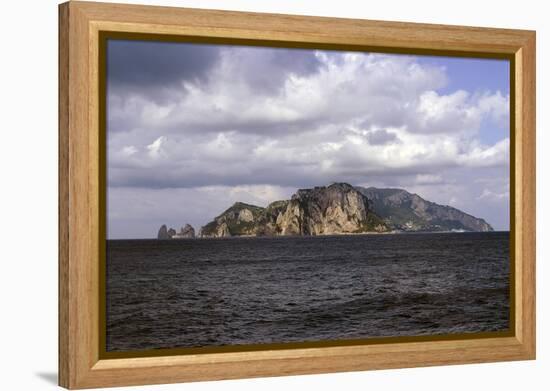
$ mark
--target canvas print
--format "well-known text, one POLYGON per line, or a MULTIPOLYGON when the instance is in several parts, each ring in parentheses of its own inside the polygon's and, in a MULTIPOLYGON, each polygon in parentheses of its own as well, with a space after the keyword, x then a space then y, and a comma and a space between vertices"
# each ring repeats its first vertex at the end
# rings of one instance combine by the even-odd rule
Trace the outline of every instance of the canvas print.
POLYGON ((107 352, 129 352, 179 348, 194 348, 366 340, 384 337, 467 336, 504 332, 510 329, 510 64, 507 60, 329 50, 108 39, 106 55, 106 193, 105 319, 107 352))

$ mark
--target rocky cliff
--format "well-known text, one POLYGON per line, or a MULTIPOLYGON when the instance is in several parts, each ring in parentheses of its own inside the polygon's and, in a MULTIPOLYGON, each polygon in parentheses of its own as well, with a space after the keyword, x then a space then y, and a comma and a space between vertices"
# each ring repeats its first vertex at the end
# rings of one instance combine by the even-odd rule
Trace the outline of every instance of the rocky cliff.
POLYGON ((368 199, 351 185, 343 183, 337 183, 329 186, 298 190, 290 200, 277 201, 264 208, 242 203, 236 203, 201 229, 200 237, 220 237, 249 235, 254 236, 303 235, 319 235, 374 232, 385 232, 389 230, 388 225, 370 209, 368 199))
POLYGON ((211 222, 202 227, 199 232, 199 236, 204 237, 222 237, 235 236, 256 235, 258 227, 258 222, 265 209, 260 207, 240 202, 237 202, 218 216, 211 222))
POLYGON ((406 231, 419 231, 432 232, 457 230, 486 232, 494 230, 485 220, 472 216, 452 207, 437 204, 426 200, 415 194, 410 193, 402 189, 383 189, 371 187, 367 188, 357 187, 355 188, 368 198, 373 211, 385 221, 388 226, 395 230, 406 231))

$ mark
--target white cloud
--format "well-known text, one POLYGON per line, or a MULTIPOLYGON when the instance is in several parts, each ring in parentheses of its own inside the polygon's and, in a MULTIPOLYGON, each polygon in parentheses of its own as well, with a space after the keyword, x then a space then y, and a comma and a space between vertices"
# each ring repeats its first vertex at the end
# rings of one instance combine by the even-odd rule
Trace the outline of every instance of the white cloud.
POLYGON ((484 189, 483 191, 478 198, 479 199, 481 200, 486 199, 495 200, 495 199, 499 200, 504 199, 508 199, 509 197, 509 192, 497 193, 494 192, 488 189, 484 189))
POLYGON ((411 128, 412 131, 416 131, 424 133, 439 133, 460 132, 462 133, 474 131, 478 129, 481 119, 480 113, 474 102, 469 102, 469 94, 465 91, 460 90, 448 95, 440 95, 434 91, 426 91, 421 95, 417 110, 418 115, 417 119, 419 126, 417 129, 411 128))
POLYGON ((473 142, 467 152, 458 159, 458 163, 466 166, 475 167, 492 166, 499 165, 503 166, 508 164, 510 149, 510 141, 508 137, 499 141, 493 145, 488 147, 473 142))
POLYGON ((147 146, 148 154, 152 159, 156 159, 163 155, 163 151, 162 149, 163 145, 166 141, 166 136, 162 136, 158 138, 155 141, 148 145, 147 146))
POLYGON ((487 92, 476 98, 478 99, 478 107, 482 114, 490 116, 493 121, 497 123, 504 128, 508 126, 509 116, 509 109, 510 105, 509 102, 510 98, 508 94, 507 96, 502 95, 500 91, 496 91, 498 92, 492 94, 487 92))
POLYGON ((129 145, 131 146, 127 146, 123 147, 122 152, 121 150, 122 155, 126 156, 128 157, 133 155, 138 152, 138 150, 135 146, 129 145))

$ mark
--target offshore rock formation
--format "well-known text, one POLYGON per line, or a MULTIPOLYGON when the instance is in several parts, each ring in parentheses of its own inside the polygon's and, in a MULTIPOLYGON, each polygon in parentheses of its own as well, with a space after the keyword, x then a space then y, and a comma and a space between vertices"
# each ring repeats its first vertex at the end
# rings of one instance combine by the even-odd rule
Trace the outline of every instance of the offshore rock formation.
POLYGON ((181 228, 179 232, 172 236, 173 239, 195 238, 195 231, 193 227, 189 224, 186 224, 185 226, 181 228))
POLYGON ((425 200, 416 194, 412 194, 402 189, 380 189, 372 187, 367 188, 357 187, 355 188, 368 198, 371 206, 377 215, 383 218, 386 223, 394 230, 419 232, 464 231, 477 231, 482 232, 493 231, 492 227, 485 220, 472 216, 452 207, 441 205, 425 200))
POLYGON ((176 239, 195 238, 195 230, 190 224, 186 224, 185 227, 180 228, 180 232, 176 232, 176 230, 172 228, 168 229, 166 225, 161 226, 158 232, 157 239, 163 240, 170 239, 176 239))
POLYGON ((200 237, 257 236, 302 235, 320 235, 362 233, 371 232, 386 232, 390 230, 389 226, 369 208, 368 199, 351 185, 344 183, 336 183, 329 186, 298 190, 290 200, 277 201, 272 203, 265 208, 238 202, 200 229, 200 237))
POLYGON ((169 239, 171 238, 168 233, 167 227, 166 225, 162 225, 159 230, 158 232, 157 239, 162 240, 169 239))

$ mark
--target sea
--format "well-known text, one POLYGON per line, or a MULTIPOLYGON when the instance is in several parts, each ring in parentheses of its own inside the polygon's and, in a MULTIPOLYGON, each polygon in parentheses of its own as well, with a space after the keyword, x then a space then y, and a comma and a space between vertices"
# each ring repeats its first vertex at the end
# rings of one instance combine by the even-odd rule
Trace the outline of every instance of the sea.
POLYGON ((510 265, 509 232, 481 233, 420 233, 287 237, 263 237, 163 240, 108 240, 106 264, 106 350, 118 352, 167 348, 179 348, 363 339, 385 337, 458 334, 508 330, 510 319, 510 265))

